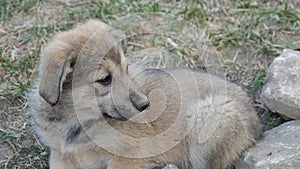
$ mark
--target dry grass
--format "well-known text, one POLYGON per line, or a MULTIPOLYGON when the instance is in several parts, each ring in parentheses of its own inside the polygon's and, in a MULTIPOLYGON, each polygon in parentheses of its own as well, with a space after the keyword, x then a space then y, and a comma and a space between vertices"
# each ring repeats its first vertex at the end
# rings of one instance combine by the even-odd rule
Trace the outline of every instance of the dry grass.
POLYGON ((54 33, 68 29, 91 18, 97 18, 105 22, 110 23, 125 31, 128 35, 130 59, 134 62, 140 62, 155 67, 177 67, 182 66, 197 69, 205 69, 210 72, 218 74, 245 87, 245 89, 257 104, 259 113, 266 124, 267 128, 277 125, 282 119, 265 109, 260 102, 258 94, 263 83, 267 66, 280 52, 283 48, 300 49, 300 3, 292 1, 241 1, 220 0, 216 1, 196 1, 188 2, 178 1, 174 2, 166 0, 158 2, 144 0, 143 2, 117 0, 113 1, 104 1, 90 0, 86 1, 72 0, 59 1, 41 0, 8 0, 0 2, 0 51, 2 55, 0 61, 0 168, 47 168, 48 150, 38 140, 32 130, 30 115, 26 110, 26 102, 25 93, 37 73, 37 65, 41 49, 45 46, 54 33), (147 12, 160 12, 164 14, 155 15, 147 12), (141 15, 127 16, 137 13, 148 13, 141 15), (156 18, 155 23, 152 18, 156 18))

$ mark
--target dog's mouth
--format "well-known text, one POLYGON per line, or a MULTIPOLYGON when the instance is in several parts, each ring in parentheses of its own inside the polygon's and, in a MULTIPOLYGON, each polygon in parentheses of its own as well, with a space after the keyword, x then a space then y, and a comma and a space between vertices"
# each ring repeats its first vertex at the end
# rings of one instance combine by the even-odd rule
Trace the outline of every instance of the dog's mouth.
POLYGON ((105 112, 101 113, 103 114, 104 118, 110 119, 114 119, 120 121, 127 121, 128 119, 120 114, 119 112, 118 115, 119 116, 113 116, 105 112))

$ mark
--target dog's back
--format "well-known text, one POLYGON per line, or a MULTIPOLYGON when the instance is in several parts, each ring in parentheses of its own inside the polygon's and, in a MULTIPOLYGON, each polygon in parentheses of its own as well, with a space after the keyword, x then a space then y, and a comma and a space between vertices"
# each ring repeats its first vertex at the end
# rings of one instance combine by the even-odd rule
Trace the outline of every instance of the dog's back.
POLYGON ((151 100, 153 104, 163 102, 163 98, 167 98, 170 102, 166 102, 166 107, 163 112, 169 115, 163 115, 152 124, 152 126, 157 126, 159 133, 171 128, 170 126, 176 122, 176 118, 182 118, 183 123, 177 123, 182 128, 174 128, 168 136, 170 138, 169 144, 187 134, 181 143, 181 146, 176 147, 168 153, 170 159, 177 159, 179 154, 187 153, 186 161, 182 162, 169 160, 180 168, 199 168, 224 169, 230 165, 240 153, 255 143, 255 140, 261 135, 261 127, 258 116, 251 105, 251 101, 239 86, 207 73, 203 73, 189 70, 181 70, 165 71, 157 69, 146 69, 134 79, 144 90, 149 95, 154 89, 159 91, 165 95, 151 100), (177 133, 185 132, 181 134, 177 133), (182 115, 177 114, 182 113, 182 115))

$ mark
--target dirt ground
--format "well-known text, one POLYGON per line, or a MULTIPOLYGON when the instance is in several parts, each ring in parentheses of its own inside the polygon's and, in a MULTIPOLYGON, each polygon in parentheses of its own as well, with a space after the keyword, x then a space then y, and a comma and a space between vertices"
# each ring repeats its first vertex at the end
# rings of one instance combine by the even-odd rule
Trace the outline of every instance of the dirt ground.
POLYGON ((48 149, 39 141, 32 128, 30 115, 27 111, 26 92, 32 84, 33 80, 37 75, 37 68, 40 52, 55 33, 69 29, 90 19, 98 19, 114 26, 126 32, 128 39, 128 58, 130 62, 144 64, 148 66, 165 68, 186 67, 193 69, 200 69, 223 77, 242 86, 252 99, 254 104, 267 130, 285 121, 277 114, 269 111, 260 100, 259 94, 269 63, 285 48, 300 50, 300 3, 292 0, 284 1, 279 0, 265 1, 232 1, 228 0, 200 1, 172 1, 168 0, 156 1, 130 1, 121 0, 111 1, 107 0, 103 1, 91 0, 84 1, 74 0, 4 0, 0 5, 1 10, 0 19, 0 50, 1 54, 0 63, 0 168, 48 168, 48 149))

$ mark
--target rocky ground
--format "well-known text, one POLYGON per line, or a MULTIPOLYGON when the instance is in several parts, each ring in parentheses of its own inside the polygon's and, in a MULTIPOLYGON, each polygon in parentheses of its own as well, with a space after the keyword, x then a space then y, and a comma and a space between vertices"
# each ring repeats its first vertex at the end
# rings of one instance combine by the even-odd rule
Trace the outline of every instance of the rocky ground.
MULTIPOLYGON (((253 100, 254 105, 264 124, 264 129, 268 130, 262 140, 241 159, 240 165, 246 167, 276 168, 271 161, 280 161, 278 153, 290 155, 284 149, 276 150, 274 140, 274 135, 289 137, 296 142, 287 142, 279 139, 277 143, 284 144, 291 149, 298 151, 288 157, 281 157, 288 160, 288 164, 299 165, 299 128, 299 122, 293 121, 277 126, 296 117, 276 113, 277 109, 267 107, 260 96, 263 84, 267 78, 267 69, 271 62, 282 53, 283 49, 300 50, 300 3, 292 0, 256 1, 244 0, 232 1, 228 0, 202 1, 175 1, 163 0, 158 2, 144 0, 139 2, 119 0, 113 1, 105 1, 89 0, 85 1, 73 0, 8 0, 0 2, 0 50, 1 54, 0 63, 0 168, 48 168, 47 162, 49 151, 38 140, 32 129, 30 116, 26 110, 26 93, 37 73, 37 66, 40 52, 55 33, 68 29, 89 19, 94 18, 104 21, 126 32, 128 39, 128 55, 131 62, 139 62, 154 67, 188 67, 194 69, 202 69, 226 78, 231 81, 241 85, 253 100), (258 148, 260 151, 273 149, 273 152, 266 151, 259 156, 254 156, 258 148), (290 131, 284 134, 277 134, 285 130, 290 131), (258 162, 256 158, 260 158, 263 162, 258 162), (297 161, 291 164, 290 161, 297 161), (270 162, 270 166, 265 164, 270 162)), ((295 98, 299 98, 299 93, 295 92, 295 98)))

